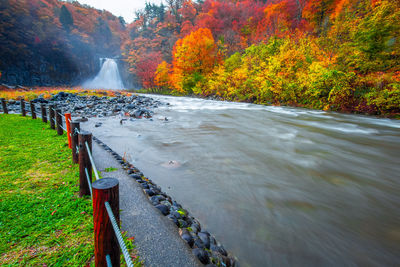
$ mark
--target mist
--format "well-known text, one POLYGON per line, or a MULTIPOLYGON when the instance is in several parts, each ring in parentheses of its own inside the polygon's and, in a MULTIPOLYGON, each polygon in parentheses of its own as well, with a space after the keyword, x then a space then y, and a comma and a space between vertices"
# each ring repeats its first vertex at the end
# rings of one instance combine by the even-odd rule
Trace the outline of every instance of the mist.
POLYGON ((95 78, 85 81, 82 85, 83 88, 92 89, 124 89, 124 85, 118 70, 118 66, 116 60, 109 58, 101 59, 102 64, 101 69, 95 78))

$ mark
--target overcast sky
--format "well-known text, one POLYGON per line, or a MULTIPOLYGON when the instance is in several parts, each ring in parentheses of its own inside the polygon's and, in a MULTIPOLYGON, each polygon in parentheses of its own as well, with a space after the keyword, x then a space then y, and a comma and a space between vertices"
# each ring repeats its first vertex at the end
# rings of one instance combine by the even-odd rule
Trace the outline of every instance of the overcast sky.
POLYGON ((134 18, 134 14, 135 10, 141 9, 145 7, 145 2, 155 3, 159 4, 163 0, 77 0, 83 4, 87 4, 95 8, 102 10, 104 9, 109 11, 115 15, 124 17, 125 21, 128 23, 132 22, 134 18))

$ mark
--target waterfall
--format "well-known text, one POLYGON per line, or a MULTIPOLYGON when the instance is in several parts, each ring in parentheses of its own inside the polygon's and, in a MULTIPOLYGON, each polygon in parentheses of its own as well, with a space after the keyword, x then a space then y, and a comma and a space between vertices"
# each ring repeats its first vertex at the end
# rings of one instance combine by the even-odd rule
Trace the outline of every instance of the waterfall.
POLYGON ((83 83, 82 87, 90 89, 125 89, 119 73, 117 64, 115 60, 110 58, 103 58, 99 60, 103 63, 100 70, 96 77, 92 80, 89 80, 83 83))

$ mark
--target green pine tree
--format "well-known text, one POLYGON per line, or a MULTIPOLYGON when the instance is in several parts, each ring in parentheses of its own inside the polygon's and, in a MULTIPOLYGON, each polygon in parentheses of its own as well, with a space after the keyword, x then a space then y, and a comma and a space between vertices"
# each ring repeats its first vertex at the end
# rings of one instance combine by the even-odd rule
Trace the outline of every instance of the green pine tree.
POLYGON ((72 16, 70 12, 64 4, 61 8, 59 19, 64 28, 68 31, 70 31, 70 30, 73 25, 73 20, 72 16))

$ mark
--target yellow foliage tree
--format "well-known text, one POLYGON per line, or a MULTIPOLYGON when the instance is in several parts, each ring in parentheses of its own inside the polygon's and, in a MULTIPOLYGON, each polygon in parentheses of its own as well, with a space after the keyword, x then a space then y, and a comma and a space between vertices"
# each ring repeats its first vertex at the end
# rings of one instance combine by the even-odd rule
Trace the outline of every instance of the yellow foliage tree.
POLYGON ((171 72, 171 65, 166 62, 167 61, 162 61, 158 66, 156 71, 155 74, 155 84, 159 87, 166 88, 170 88, 171 84, 171 78, 170 80, 171 72))

